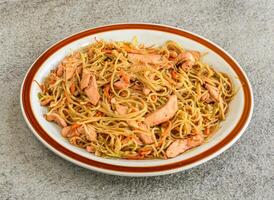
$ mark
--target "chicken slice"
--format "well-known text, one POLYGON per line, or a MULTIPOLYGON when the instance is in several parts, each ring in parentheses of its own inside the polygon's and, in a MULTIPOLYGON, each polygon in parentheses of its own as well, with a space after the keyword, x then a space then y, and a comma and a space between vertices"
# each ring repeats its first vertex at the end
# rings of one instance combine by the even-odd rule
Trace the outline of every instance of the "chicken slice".
POLYGON ((69 66, 71 67, 67 66, 65 69, 65 79, 68 80, 72 78, 74 73, 76 69, 75 67, 69 66))
POLYGON ((66 127, 67 125, 66 121, 56 113, 49 113, 51 114, 46 114, 45 116, 46 120, 50 121, 54 121, 55 122, 62 127, 66 127))
POLYGON ((91 73, 85 69, 83 69, 82 76, 80 84, 80 89, 82 90, 86 88, 87 87, 88 87, 90 81, 91 75, 91 73))
POLYGON ((178 109, 177 100, 177 96, 175 95, 171 95, 167 103, 162 107, 158 109, 146 116, 145 121, 149 126, 152 126, 157 125, 169 120, 170 119, 174 116, 178 109))
POLYGON ((64 127, 61 131, 61 135, 64 137, 70 138, 68 137, 78 136, 79 134, 76 129, 71 126, 68 126, 64 127))
POLYGON ((144 144, 150 144, 154 143, 154 139, 153 138, 149 133, 143 131, 140 131, 136 132, 136 134, 144 144))
POLYGON ((64 67, 62 63, 60 63, 57 68, 56 73, 58 77, 61 77, 62 76, 64 71, 64 67))
POLYGON ((78 129, 77 127, 77 131, 81 134, 87 135, 86 136, 86 138, 90 141, 97 141, 97 134, 95 130, 92 126, 88 125, 84 125, 80 126, 78 129))
POLYGON ((200 56, 199 52, 193 51, 188 51, 190 52, 185 52, 181 53, 175 58, 174 62, 177 64, 181 64, 181 68, 184 70, 186 70, 190 68, 195 64, 195 60, 198 60, 200 56))
POLYGON ((120 80, 116 82, 115 81, 114 85, 116 88, 120 90, 128 88, 129 84, 130 83, 126 83, 124 80, 120 80))
POLYGON ((184 152, 188 149, 187 144, 187 142, 188 141, 180 139, 182 140, 176 140, 172 143, 171 144, 167 149, 166 152, 166 156, 169 158, 175 157, 180 154, 184 152))
POLYGON ((215 87, 208 84, 205 84, 205 86, 208 91, 210 95, 215 101, 219 102, 220 100, 220 96, 218 92, 218 89, 215 87))
POLYGON ((145 95, 148 95, 151 91, 149 88, 145 87, 144 86, 142 90, 145 95))
POLYGON ((89 81, 89 84, 87 88, 85 88, 85 93, 88 97, 89 98, 91 103, 94 105, 96 105, 98 102, 100 98, 100 93, 99 95, 97 83, 95 78, 96 77, 92 75, 89 81))
POLYGON ((204 138, 202 134, 196 134, 196 135, 189 137, 191 138, 184 139, 180 139, 176 140, 167 148, 166 152, 166 156, 169 158, 175 157, 180 154, 188 150, 198 146, 202 144, 204 142, 204 138))
POLYGON ((123 70, 121 70, 120 73, 120 80, 114 83, 114 85, 116 88, 122 90, 120 89, 125 89, 129 86, 130 82, 130 76, 123 70))
POLYGON ((123 114, 127 114, 128 108, 129 107, 117 104, 116 106, 116 110, 118 114, 123 115, 123 114))
POLYGON ((86 148, 86 152, 87 151, 91 153, 94 153, 95 152, 95 148, 92 146, 87 146, 86 148))
POLYGON ((129 53, 128 56, 129 60, 131 60, 133 62, 139 62, 144 63, 157 64, 161 62, 161 55, 153 54, 149 54, 145 55, 137 54, 129 53))

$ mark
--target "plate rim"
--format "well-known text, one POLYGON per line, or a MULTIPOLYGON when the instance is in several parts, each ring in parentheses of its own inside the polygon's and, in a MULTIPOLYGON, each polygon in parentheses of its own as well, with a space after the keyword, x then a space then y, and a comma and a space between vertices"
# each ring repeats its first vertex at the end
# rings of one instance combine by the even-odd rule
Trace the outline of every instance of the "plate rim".
POLYGON ((201 164, 217 156, 229 148, 238 140, 245 130, 250 122, 253 111, 253 94, 251 85, 244 70, 240 66, 238 63, 229 53, 213 42, 195 33, 179 28, 161 24, 145 23, 117 23, 88 29, 72 34, 65 38, 56 42, 43 52, 33 63, 26 73, 21 86, 20 95, 20 106, 25 120, 28 126, 36 137, 48 148, 61 157, 77 165, 96 171, 114 175, 133 176, 151 176, 167 174, 185 170, 201 164), (131 30, 129 29, 151 30, 172 33, 192 40, 209 48, 228 63, 230 68, 236 73, 242 83, 242 86, 244 94, 244 109, 238 122, 234 126, 232 131, 222 140, 212 147, 191 158, 163 165, 156 166, 136 167, 112 165, 86 158, 67 149, 49 136, 45 130, 41 127, 36 119, 30 106, 30 96, 25 94, 30 94, 31 85, 34 79, 29 80, 28 78, 33 78, 40 67, 49 57, 57 51, 70 43, 82 38, 98 33, 119 30, 131 30))

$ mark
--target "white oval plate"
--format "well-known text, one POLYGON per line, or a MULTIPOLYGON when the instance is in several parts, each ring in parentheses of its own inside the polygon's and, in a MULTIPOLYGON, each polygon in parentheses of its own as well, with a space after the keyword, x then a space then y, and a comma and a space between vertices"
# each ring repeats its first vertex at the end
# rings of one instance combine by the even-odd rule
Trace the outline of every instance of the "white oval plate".
POLYGON ((180 171, 191 168, 205 162, 218 155, 230 147, 241 135, 246 128, 252 115, 253 105, 252 89, 245 73, 239 65, 229 54, 212 42, 202 37, 184 30, 167 26, 151 24, 115 24, 112 25, 90 29, 71 36, 55 44, 48 49, 36 60, 27 73, 22 85, 21 92, 21 106, 23 114, 28 125, 34 134, 41 142, 58 155, 78 165, 100 172, 117 175, 136 176, 148 176, 161 175, 180 171), (65 56, 78 49, 92 43, 95 39, 131 41, 134 36, 138 37, 139 42, 149 45, 155 44, 160 45, 168 40, 172 40, 181 44, 187 49, 195 50, 208 53, 204 58, 204 62, 210 64, 217 70, 227 73, 232 79, 233 83, 239 90, 230 104, 229 112, 225 121, 221 123, 221 127, 218 131, 207 143, 200 146, 177 157, 165 160, 136 160, 110 159, 98 157, 72 145, 64 138, 60 134, 60 128, 53 123, 46 121, 43 116, 46 112, 46 108, 40 106, 37 96, 39 88, 33 81, 42 82, 44 78, 65 56))

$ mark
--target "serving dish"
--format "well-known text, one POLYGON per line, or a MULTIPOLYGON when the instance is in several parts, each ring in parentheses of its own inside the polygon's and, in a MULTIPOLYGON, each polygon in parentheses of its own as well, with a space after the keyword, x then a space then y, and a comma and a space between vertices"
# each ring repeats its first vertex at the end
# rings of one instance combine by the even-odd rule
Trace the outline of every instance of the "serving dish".
POLYGON ((180 29, 168 26, 152 24, 115 24, 86 30, 68 37, 52 46, 43 53, 33 64, 28 71, 23 81, 20 98, 22 111, 25 119, 28 125, 36 137, 46 146, 51 150, 60 156, 76 164, 86 168, 101 172, 115 175, 136 176, 152 176, 172 173, 188 169, 210 160, 226 150, 240 137, 246 128, 252 115, 253 105, 252 89, 246 75, 240 66, 230 55, 217 45, 210 41, 193 33, 180 29), (98 157, 72 145, 64 138, 60 134, 60 130, 56 125, 45 120, 43 116, 47 108, 41 107, 37 95, 39 91, 39 87, 34 81, 42 82, 45 77, 64 57, 72 52, 93 42, 97 39, 130 41, 136 35, 140 43, 161 45, 168 40, 172 40, 181 44, 187 49, 197 50, 203 52, 208 52, 204 58, 204 62, 214 66, 215 69, 227 73, 232 79, 233 84, 238 90, 230 105, 226 120, 221 123, 221 127, 207 143, 172 159, 160 160, 136 160, 110 159, 98 157))

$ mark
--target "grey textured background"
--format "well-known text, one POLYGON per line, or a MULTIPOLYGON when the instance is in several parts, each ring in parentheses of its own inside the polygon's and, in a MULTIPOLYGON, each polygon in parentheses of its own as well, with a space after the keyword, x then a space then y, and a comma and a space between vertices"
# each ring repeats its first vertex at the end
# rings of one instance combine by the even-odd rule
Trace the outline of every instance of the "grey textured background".
POLYGON ((225 1, 218 0, 210 1, 191 0, 187 1, 107 1, 103 0, 89 1, 48 0, 32 1, 22 1, 18 0, 6 1, 0 1, 0 92, 1 96, 0 145, 0 199, 270 199, 274 196, 274 163, 273 138, 274 110, 274 1, 257 1, 253 0, 225 1), (69 163, 48 150, 36 139, 28 128, 22 117, 19 104, 19 89, 23 78, 30 65, 44 50, 57 41, 71 34, 87 28, 113 23, 131 21, 161 23, 176 26, 199 34, 219 44, 238 60, 249 77, 254 90, 255 104, 253 118, 247 130, 238 142, 227 151, 216 158, 196 168, 176 174, 149 178, 136 178, 118 177, 96 173, 69 163))

